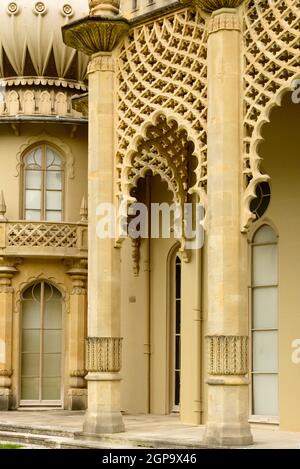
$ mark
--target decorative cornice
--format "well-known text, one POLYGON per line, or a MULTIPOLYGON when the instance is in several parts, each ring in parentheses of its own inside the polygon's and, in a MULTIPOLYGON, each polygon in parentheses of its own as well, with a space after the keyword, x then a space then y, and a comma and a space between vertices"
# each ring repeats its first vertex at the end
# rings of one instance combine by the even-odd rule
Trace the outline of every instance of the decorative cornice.
POLYGON ((216 10, 218 10, 222 8, 236 8, 240 6, 243 2, 245 0, 192 0, 192 3, 199 7, 201 9, 206 12, 211 13, 216 10))
POLYGON ((119 372, 121 368, 121 351, 122 339, 118 337, 88 337, 86 340, 86 367, 89 372, 119 372))
POLYGON ((241 27, 239 17, 236 13, 236 10, 229 8, 224 8, 213 13, 208 24, 208 33, 213 33, 222 30, 235 30, 240 31, 241 27))
POLYGON ((208 363, 208 373, 211 375, 246 375, 248 372, 248 336, 236 336, 215 335, 211 336, 207 336, 208 346, 208 354, 209 358, 208 363))
POLYGON ((115 59, 110 55, 99 55, 91 60, 88 66, 87 74, 89 75, 90 74, 99 71, 115 71, 115 59))
POLYGON ((1 78, 1 84, 4 88, 4 86, 34 86, 32 85, 43 86, 60 87, 86 91, 88 90, 88 85, 81 81, 68 80, 60 78, 39 77, 25 76, 23 77, 1 78))
POLYGON ((101 52, 111 52, 118 44, 121 38, 129 29, 129 21, 120 16, 116 16, 112 18, 99 16, 93 17, 86 17, 81 20, 66 25, 62 28, 63 36, 63 40, 66 45, 70 47, 78 50, 88 55, 92 55, 101 52))

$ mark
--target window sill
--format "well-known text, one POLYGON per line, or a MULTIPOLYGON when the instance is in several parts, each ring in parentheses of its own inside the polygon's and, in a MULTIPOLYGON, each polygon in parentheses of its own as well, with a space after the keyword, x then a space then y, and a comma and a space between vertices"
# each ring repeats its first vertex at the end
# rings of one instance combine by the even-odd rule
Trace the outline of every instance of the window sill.
POLYGON ((260 416, 251 416, 248 421, 252 425, 257 425, 255 424, 261 425, 259 424, 266 425, 273 425, 277 427, 279 425, 279 421, 278 417, 260 416))

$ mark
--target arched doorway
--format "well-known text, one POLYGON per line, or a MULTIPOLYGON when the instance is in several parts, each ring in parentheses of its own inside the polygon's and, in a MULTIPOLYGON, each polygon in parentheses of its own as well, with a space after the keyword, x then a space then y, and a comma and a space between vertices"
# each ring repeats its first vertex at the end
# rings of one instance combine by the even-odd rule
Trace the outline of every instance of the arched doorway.
MULTIPOLYGON (((122 251, 122 304, 124 347, 124 368, 126 376, 123 381, 124 409, 129 412, 143 412, 157 414, 168 414, 174 411, 182 411, 184 405, 180 406, 180 393, 184 394, 184 381, 181 377, 185 370, 186 383, 196 381, 195 374, 191 376, 188 362, 181 366, 182 355, 180 318, 181 314, 187 319, 187 310, 192 307, 194 292, 193 275, 195 262, 182 269, 182 276, 190 293, 183 295, 184 300, 181 309, 181 267, 180 258, 176 256, 183 240, 176 232, 174 204, 178 204, 183 208, 184 203, 194 203, 194 197, 188 191, 195 186, 198 161, 194 154, 194 145, 189 139, 187 133, 173 120, 160 115, 154 124, 149 124, 143 136, 137 143, 136 151, 128 156, 126 163, 121 170, 122 194, 130 203, 129 215, 135 217, 134 200, 147 207, 146 213, 148 218, 146 237, 140 232, 141 239, 132 236, 131 256, 128 249, 130 245, 125 240, 122 251), (132 256, 134 279, 128 271, 128 262, 132 256), (135 371, 128 358, 130 353, 136 364, 135 371), (139 389, 132 399, 134 387, 139 389)), ((188 339, 186 333, 184 342, 187 346, 188 339)), ((187 408, 190 412, 194 402, 187 408)))
POLYGON ((45 281, 40 281, 32 285, 25 290, 22 295, 22 319, 21 342, 21 393, 20 406, 61 406, 62 400, 62 296, 59 290, 49 283, 45 281))

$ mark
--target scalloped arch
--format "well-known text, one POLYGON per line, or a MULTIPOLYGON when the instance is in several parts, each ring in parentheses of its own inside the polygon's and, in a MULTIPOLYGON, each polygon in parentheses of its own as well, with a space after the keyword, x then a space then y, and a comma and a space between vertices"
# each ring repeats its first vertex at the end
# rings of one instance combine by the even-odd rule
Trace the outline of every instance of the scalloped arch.
MULTIPOLYGON (((154 111, 148 120, 143 122, 139 134, 136 134, 124 158, 121 170, 121 192, 123 197, 130 202, 135 200, 130 194, 131 189, 135 186, 139 178, 144 177, 146 172, 150 169, 152 173, 160 175, 162 180, 166 182, 173 195, 175 202, 184 203, 187 192, 187 162, 186 158, 181 158, 185 150, 184 145, 191 141, 194 148, 192 154, 197 157, 199 167, 198 151, 199 147, 198 141, 192 130, 188 129, 186 125, 171 113, 167 113, 164 111, 154 111), (155 133, 157 129, 164 133, 163 138, 164 144, 168 145, 168 151, 164 152, 162 148, 162 143, 155 143, 155 137, 153 134, 151 139, 149 132, 155 133), (151 158, 151 153, 143 154, 144 151, 143 146, 152 147, 154 152, 151 158)), ((188 190, 190 193, 199 191, 199 187, 194 186, 188 190)))
POLYGON ((300 74, 294 77, 287 86, 282 86, 269 102, 262 113, 260 115, 253 129, 249 153, 249 158, 250 172, 252 177, 244 192, 242 200, 242 212, 241 229, 244 233, 248 230, 251 223, 255 219, 255 215, 250 210, 250 203, 255 197, 255 191, 258 183, 270 180, 270 175, 261 173, 260 166, 263 159, 259 156, 258 151, 259 144, 265 139, 262 136, 262 129, 265 124, 270 122, 270 114, 274 107, 281 107, 283 96, 289 93, 295 91, 294 82, 300 78, 300 74))

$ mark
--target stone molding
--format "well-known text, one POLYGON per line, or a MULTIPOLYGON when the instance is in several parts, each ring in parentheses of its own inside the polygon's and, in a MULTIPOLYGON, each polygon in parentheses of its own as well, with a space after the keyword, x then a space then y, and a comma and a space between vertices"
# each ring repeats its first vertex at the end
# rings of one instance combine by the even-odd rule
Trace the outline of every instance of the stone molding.
POLYGON ((92 372, 119 372, 121 368, 121 352, 122 338, 116 337, 88 337, 86 340, 86 365, 87 371, 92 372))
POLYGON ((108 13, 113 14, 118 14, 119 12, 120 0, 89 0, 89 2, 90 14, 94 16, 97 15, 108 13))
POLYGON ((84 378, 86 375, 87 374, 86 370, 72 370, 70 373, 70 377, 80 378, 84 378))
POLYGON ((0 376, 4 377, 8 377, 10 378, 12 376, 13 372, 13 370, 9 369, 10 370, 6 369, 0 369, 0 376))
POLYGON ((211 375, 246 375, 248 372, 248 336, 220 335, 213 335, 211 336, 207 336, 208 348, 208 373, 211 375))

